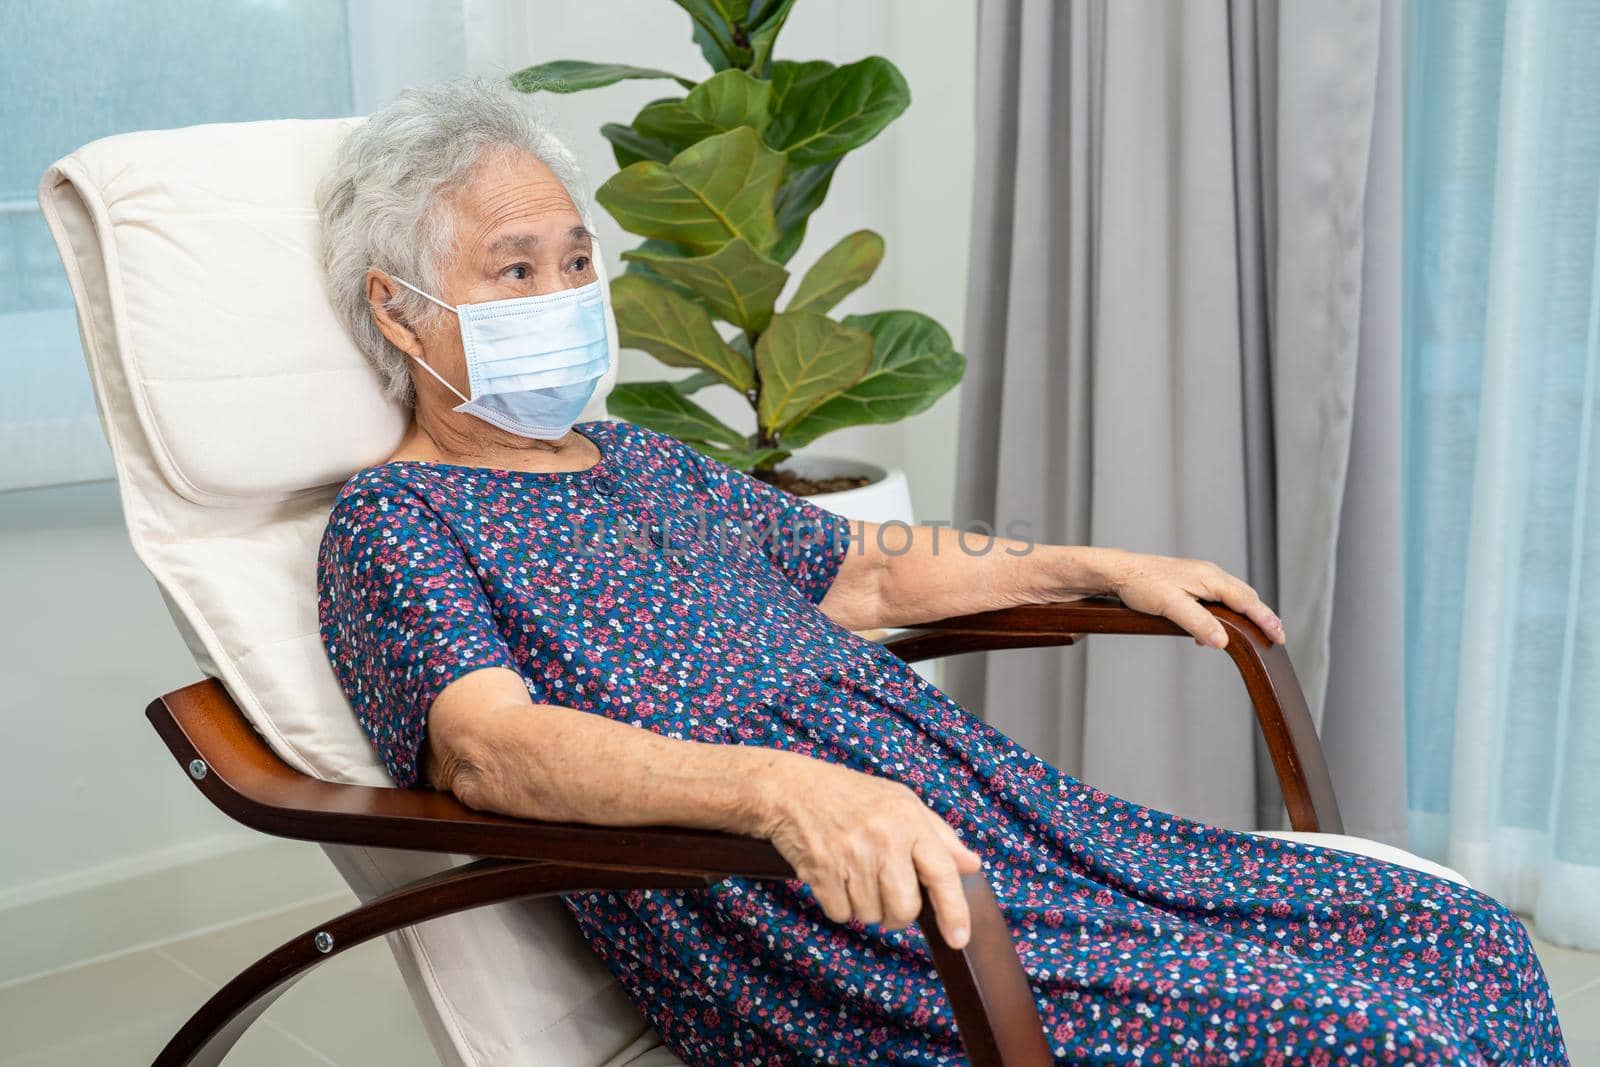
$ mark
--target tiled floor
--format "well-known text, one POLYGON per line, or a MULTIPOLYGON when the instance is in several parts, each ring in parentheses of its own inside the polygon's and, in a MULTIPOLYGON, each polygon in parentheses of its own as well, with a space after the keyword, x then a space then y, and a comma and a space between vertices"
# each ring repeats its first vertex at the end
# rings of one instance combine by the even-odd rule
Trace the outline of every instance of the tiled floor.
MULTIPOLYGON (((340 896, 269 915, 232 927, 116 957, 0 989, 0 1067, 129 1067, 147 1065, 192 1011, 233 974, 269 948, 355 904, 354 896, 340 896)), ((249 1030, 224 1062, 225 1067, 437 1067, 438 1061, 417 1018, 385 942, 380 938, 328 959, 277 1000, 249 1030)))
MULTIPOLYGON (((127 954, 0 989, 0 1067, 129 1067, 148 1064, 166 1039, 204 998, 259 953, 354 903, 352 898, 333 897, 218 931, 127 954)), ((437 1063, 384 942, 379 939, 328 960, 277 1001, 247 1033, 224 1067, 434 1067, 437 1063)), ((1553 989, 1575 1067, 1600 1067, 1600 955, 1557 948, 1535 941, 1553 989)))
POLYGON ((1600 953, 1582 952, 1553 946, 1534 936, 1534 943, 1556 1001, 1557 1012, 1567 1043, 1571 1063, 1576 1067, 1600 1067, 1600 953))

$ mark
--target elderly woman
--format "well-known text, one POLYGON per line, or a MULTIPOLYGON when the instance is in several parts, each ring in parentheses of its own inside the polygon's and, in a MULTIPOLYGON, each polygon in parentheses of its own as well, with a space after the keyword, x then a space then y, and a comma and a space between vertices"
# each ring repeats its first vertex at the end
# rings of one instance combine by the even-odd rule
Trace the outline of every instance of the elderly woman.
POLYGON ((391 458, 352 477, 335 503, 319 557, 321 635, 348 699, 399 787, 433 785, 480 809, 539 819, 706 827, 769 838, 800 875, 788 883, 730 879, 704 890, 574 894, 564 898, 586 939, 676 1054, 691 1064, 960 1063, 951 1012, 914 921, 924 885, 951 944, 968 938, 959 875, 983 868, 1012 927, 1056 1056, 1068 1063, 1560 1062, 1564 1055, 1547 987, 1520 922, 1474 890, 1369 858, 1215 829, 1105 795, 1047 765, 963 709, 857 630, 903 625, 1008 605, 1112 593, 1133 607, 1170 617, 1207 646, 1227 640, 1199 598, 1226 602, 1282 642, 1283 627, 1247 584, 1208 563, 1082 546, 968 554, 916 527, 908 551, 885 552, 877 536, 653 432, 613 421, 573 424, 610 361, 593 245, 572 157, 506 94, 477 81, 406 93, 350 135, 323 190, 321 209, 330 292, 355 338, 414 417, 391 458))

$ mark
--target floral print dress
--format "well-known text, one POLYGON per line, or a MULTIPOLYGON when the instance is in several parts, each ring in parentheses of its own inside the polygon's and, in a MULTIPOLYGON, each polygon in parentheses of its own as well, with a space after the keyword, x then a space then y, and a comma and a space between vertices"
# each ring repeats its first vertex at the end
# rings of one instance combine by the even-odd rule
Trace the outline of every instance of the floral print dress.
MULTIPOLYGON (((318 561, 323 643, 351 706, 399 787, 419 786, 418 754, 433 698, 463 673, 495 665, 519 672, 535 702, 569 706, 675 738, 786 749, 907 783, 979 854, 1015 939, 1057 1062, 1080 1064, 1552 1064, 1566 1061, 1548 987, 1520 921, 1484 894, 1416 871, 1335 850, 1221 830, 1112 797, 1051 767, 963 709, 886 650, 837 626, 817 608, 851 545, 849 524, 660 435, 621 423, 580 424, 603 458, 586 472, 530 473, 419 462, 390 462, 355 474, 335 502, 318 561)), ((706 889, 580 893, 563 897, 584 936, 674 1053, 690 1065, 964 1064, 951 1010, 917 925, 900 931, 828 920, 803 882, 730 879, 706 889)))

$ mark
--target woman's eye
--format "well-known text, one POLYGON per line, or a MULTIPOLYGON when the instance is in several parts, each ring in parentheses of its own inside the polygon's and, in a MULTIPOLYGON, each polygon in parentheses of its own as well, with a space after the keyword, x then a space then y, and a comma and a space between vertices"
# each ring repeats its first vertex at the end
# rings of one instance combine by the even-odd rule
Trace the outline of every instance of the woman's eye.
POLYGON ((505 273, 517 280, 525 280, 531 276, 531 270, 526 264, 519 264, 508 268, 505 273))
POLYGON ((587 256, 579 256, 574 259, 572 263, 572 269, 580 273, 588 271, 591 265, 591 259, 587 256))

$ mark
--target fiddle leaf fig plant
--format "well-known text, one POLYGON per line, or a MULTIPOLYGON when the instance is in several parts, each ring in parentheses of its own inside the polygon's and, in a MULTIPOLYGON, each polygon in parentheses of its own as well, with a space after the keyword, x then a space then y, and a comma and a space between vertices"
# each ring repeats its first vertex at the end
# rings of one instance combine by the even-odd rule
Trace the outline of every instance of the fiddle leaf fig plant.
POLYGON ((895 64, 875 55, 840 67, 825 61, 773 60, 773 46, 795 0, 674 0, 691 18, 694 38, 713 71, 699 81, 654 68, 562 59, 521 70, 510 81, 521 92, 577 92, 638 78, 675 82, 685 93, 651 101, 629 122, 602 125, 620 170, 598 188, 596 198, 623 228, 646 240, 622 256, 628 266, 610 287, 621 344, 693 373, 675 380, 621 384, 608 399, 612 413, 679 439, 720 460, 768 479, 793 450, 844 426, 897 421, 926 409, 960 380, 966 362, 937 321, 910 309, 832 318, 828 312, 872 278, 885 253, 883 237, 868 229, 849 234, 813 260, 780 308, 810 217, 824 200, 842 158, 873 139, 909 105, 909 89, 895 64), (753 431, 730 427, 691 398, 715 386, 735 390, 753 409, 753 431))

